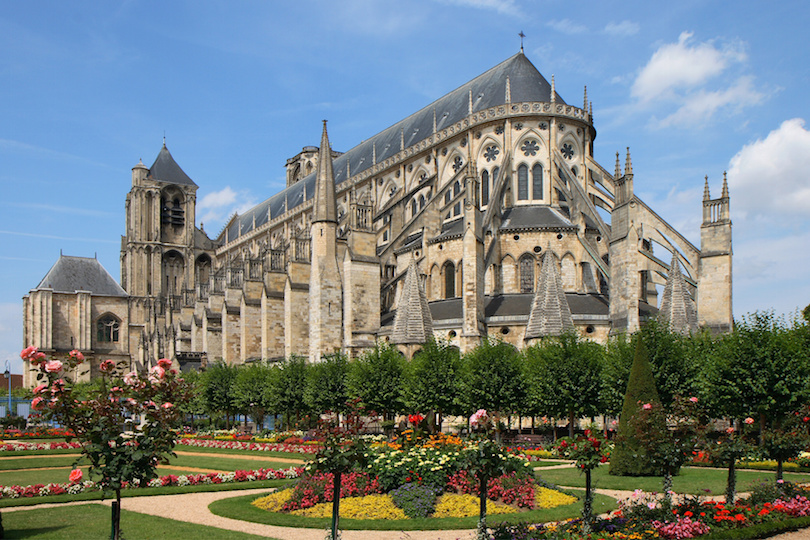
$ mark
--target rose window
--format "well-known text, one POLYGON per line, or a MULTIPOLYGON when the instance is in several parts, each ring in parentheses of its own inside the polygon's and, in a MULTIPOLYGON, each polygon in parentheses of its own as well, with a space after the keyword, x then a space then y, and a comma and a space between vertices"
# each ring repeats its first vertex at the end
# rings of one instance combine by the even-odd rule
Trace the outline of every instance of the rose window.
POLYGON ((539 149, 539 146, 536 140, 530 139, 525 142, 521 147, 521 149, 526 157, 535 156, 539 149))
POLYGON ((571 144, 568 143, 564 143, 561 151, 563 155, 566 159, 571 159, 574 155, 574 150, 571 144))
POLYGON ((494 161, 499 153, 499 149, 493 145, 492 146, 488 146, 485 150, 484 156, 487 162, 494 161))

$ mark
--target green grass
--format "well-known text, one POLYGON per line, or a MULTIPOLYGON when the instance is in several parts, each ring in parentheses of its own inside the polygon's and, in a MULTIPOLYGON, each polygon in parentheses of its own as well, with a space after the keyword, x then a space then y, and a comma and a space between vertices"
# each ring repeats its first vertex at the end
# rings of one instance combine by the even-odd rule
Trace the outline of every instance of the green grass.
MULTIPOLYGON (((6 486, 13 485, 21 485, 23 486, 36 484, 59 483, 65 483, 69 481, 68 476, 72 468, 70 466, 60 469, 21 471, 10 471, 0 472, 0 485, 6 486)), ((88 479, 88 466, 79 467, 84 474, 84 478, 88 479)))
POLYGON ((81 454, 81 449, 55 449, 53 450, 36 450, 14 451, 0 451, 0 456, 5 457, 38 455, 43 456, 47 455, 70 454, 81 454))
MULTIPOLYGON (((715 495, 724 493, 727 479, 727 471, 718 469, 694 468, 681 468, 680 474, 673 478, 673 490, 678 493, 715 495)), ((608 474, 608 466, 594 469, 592 476, 594 487, 604 489, 631 490, 640 489, 651 492, 662 491, 662 479, 658 477, 628 477, 612 476, 608 474)), ((536 473, 543 479, 559 486, 584 487, 586 478, 578 469, 556 469, 536 473)), ((750 471, 737 471, 737 490, 741 492, 748 491, 753 486, 763 482, 773 482, 775 478, 773 473, 750 471)), ((785 473, 784 479, 794 482, 810 482, 810 474, 785 473)))
POLYGON ((531 466, 534 468, 540 468, 553 466, 566 464, 572 462, 568 461, 537 461, 535 462, 531 462, 531 466))
MULTIPOLYGON (((143 488, 121 491, 122 498, 141 496, 166 495, 201 492, 236 491, 251 489, 283 487, 292 481, 289 480, 266 480, 260 481, 239 483, 211 484, 188 486, 175 486, 155 488, 143 488)), ((73 495, 68 494, 40 497, 5 499, 0 499, 0 508, 22 506, 28 506, 46 503, 58 503, 80 501, 92 501, 106 499, 101 491, 94 491, 73 495)))
MULTIPOLYGON (((91 540, 110 538, 110 508, 97 504, 88 504, 61 508, 57 511, 50 509, 35 509, 3 513, 3 524, 5 531, 5 539, 91 540)), ((123 510, 121 514, 121 536, 132 539, 159 538, 163 540, 185 540, 189 538, 215 538, 223 540, 248 540, 264 538, 259 536, 162 518, 123 510)))
MULTIPOLYGON (((280 526, 325 529, 330 523, 330 518, 310 518, 266 511, 249 504, 263 495, 249 495, 215 501, 208 507, 214 514, 240 520, 280 526)), ((465 518, 433 518, 398 520, 357 520, 340 518, 341 530, 435 530, 474 529, 477 524, 477 516, 465 518)), ((515 514, 492 515, 487 518, 488 523, 492 524, 508 521, 513 523, 519 521, 541 522, 561 520, 580 516, 583 502, 579 501, 570 505, 547 509, 541 509, 515 514)), ((615 500, 598 494, 594 500, 594 513, 601 513, 611 511, 617 507, 615 500)))
POLYGON ((74 457, 64 456, 49 456, 45 455, 36 459, 25 458, 17 459, 0 460, 0 471, 6 471, 31 468, 46 467, 70 467, 79 460, 79 465, 87 464, 87 460, 78 456, 74 457))

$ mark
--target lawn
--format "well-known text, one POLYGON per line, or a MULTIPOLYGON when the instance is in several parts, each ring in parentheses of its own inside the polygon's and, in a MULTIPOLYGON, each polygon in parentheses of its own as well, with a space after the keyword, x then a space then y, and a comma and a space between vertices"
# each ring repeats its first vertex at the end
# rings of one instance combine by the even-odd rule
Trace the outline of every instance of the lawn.
POLYGON ((207 456, 193 456, 179 455, 175 458, 170 458, 169 465, 176 467, 188 467, 210 469, 221 471, 250 470, 254 470, 260 468, 285 469, 292 467, 300 467, 304 464, 298 464, 272 461, 270 457, 266 460, 242 459, 229 456, 223 454, 219 456, 215 455, 207 456))
MULTIPOLYGON (((258 508, 249 503, 265 495, 259 494, 224 499, 213 502, 209 507, 213 514, 240 520, 280 526, 323 529, 329 526, 331 518, 309 518, 280 513, 269 512, 258 508)), ((474 529, 477 524, 478 516, 465 518, 432 518, 397 520, 358 520, 341 518, 340 527, 344 530, 437 530, 474 529)), ((557 521, 581 516, 582 504, 581 500, 570 505, 513 514, 491 515, 486 520, 491 524, 507 521, 512 522, 523 521, 538 522, 557 521)), ((617 509, 616 500, 597 494, 594 499, 593 507, 595 515, 617 509)), ((582 494, 571 493, 577 497, 582 494)))
POLYGON ((260 456, 279 457, 306 460, 311 460, 315 456, 312 454, 304 454, 276 451, 264 451, 241 449, 231 449, 217 448, 201 447, 178 444, 175 448, 176 452, 210 453, 215 454, 228 454, 241 455, 260 456))
MULTIPOLYGON (((56 511, 52 509, 35 509, 10 512, 3 512, 2 519, 5 532, 5 539, 87 540, 108 538, 110 533, 110 508, 99 504, 89 504, 63 507, 56 511)), ((121 527, 122 537, 135 539, 156 538, 163 540, 184 540, 190 538, 213 538, 224 540, 248 540, 264 538, 259 536, 172 520, 123 510, 121 514, 121 527)))
MULTIPOLYGON (((719 495, 725 492, 728 471, 720 469, 696 468, 687 467, 681 469, 681 473, 673 479, 673 492, 703 495, 719 495)), ((608 465, 593 470, 592 477, 595 488, 623 490, 632 491, 636 489, 652 492, 662 491, 662 481, 661 477, 628 477, 612 476, 608 474, 608 465)), ((536 475, 547 481, 560 486, 585 487, 585 476, 577 469, 555 469, 537 472, 536 475)), ((765 482, 772 482, 776 479, 774 473, 763 471, 737 471, 737 489, 741 492, 750 490, 752 486, 765 482)), ((796 482, 810 482, 810 474, 784 473, 785 480, 796 482)))

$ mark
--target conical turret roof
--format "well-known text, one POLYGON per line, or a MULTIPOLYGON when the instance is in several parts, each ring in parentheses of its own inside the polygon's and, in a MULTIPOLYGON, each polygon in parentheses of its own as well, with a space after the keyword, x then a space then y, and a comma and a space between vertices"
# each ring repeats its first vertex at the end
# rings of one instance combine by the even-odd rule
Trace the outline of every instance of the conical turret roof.
POLYGON ((337 223, 335 188, 331 150, 328 138, 326 123, 324 119, 321 143, 319 152, 315 190, 315 199, 313 209, 313 223, 318 222, 332 222, 337 223))
POLYGON ((167 148, 164 141, 164 143, 155 161, 149 170, 149 177, 155 180, 173 184, 188 185, 197 187, 196 183, 186 174, 176 162, 167 148))
POLYGON ((569 305, 564 292, 556 255, 549 249, 544 253, 540 277, 535 292, 524 338, 526 340, 548 336, 555 336, 574 329, 573 322, 569 305))
POLYGON ((391 338, 391 342, 395 344, 418 344, 425 343, 433 334, 433 322, 425 293, 421 286, 421 282, 415 259, 412 257, 407 270, 395 317, 393 330, 391 338))
POLYGON ((681 271, 677 254, 673 254, 669 275, 666 282, 658 315, 658 320, 669 324, 671 331, 686 334, 696 331, 698 327, 696 309, 681 271))

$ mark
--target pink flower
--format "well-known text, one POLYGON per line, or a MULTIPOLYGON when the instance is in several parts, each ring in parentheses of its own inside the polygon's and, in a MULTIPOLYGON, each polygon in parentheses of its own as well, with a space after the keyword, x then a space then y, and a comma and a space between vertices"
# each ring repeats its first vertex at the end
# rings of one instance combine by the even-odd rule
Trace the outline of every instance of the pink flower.
POLYGON ((746 417, 744 421, 745 424, 750 425, 754 423, 754 419, 750 417, 746 417))
POLYGON ((35 397, 32 401, 31 405, 32 409, 37 410, 41 410, 43 407, 44 399, 41 397, 35 397))
POLYGON ((46 384, 40 384, 34 388, 33 391, 34 394, 38 394, 44 391, 49 386, 46 384))
POLYGON ((76 483, 81 482, 81 481, 83 477, 83 472, 79 469, 75 469, 71 471, 69 475, 69 479, 71 483, 76 483))
POLYGON ((162 379, 165 375, 165 369, 158 365, 153 367, 150 371, 150 378, 157 382, 157 380, 162 379))
POLYGON ((698 398, 693 396, 689 398, 689 401, 693 403, 697 403, 698 402, 698 398))
POLYGON ((173 407, 173 404, 169 402, 168 402, 161 404, 161 407, 168 410, 169 409, 173 407))
POLYGON ((124 375, 123 379, 126 385, 132 386, 135 385, 138 381, 138 376, 137 372, 133 371, 130 372, 124 375))
POLYGON ((652 408, 652 407, 651 403, 646 403, 641 407, 645 410, 651 410, 652 408))
POLYGON ((112 359, 109 359, 105 360, 99 365, 99 369, 103 372, 107 373, 113 371, 115 368, 115 363, 112 359))
POLYGON ((33 346, 29 346, 22 350, 20 354, 20 357, 25 360, 29 360, 38 352, 38 348, 33 346))
POLYGON ((84 361, 85 357, 84 356, 79 350, 75 349, 71 351, 70 350, 69 356, 79 362, 80 362, 84 361))
MULTIPOLYGON (((729 434, 735 433, 734 432, 734 428, 732 427, 730 427, 726 429, 726 433, 729 434)), ((719 444, 719 441, 718 442, 719 444)))
POLYGON ((62 370, 63 366, 62 362, 58 360, 48 361, 45 365, 45 371, 49 373, 54 373, 58 372, 62 370))
POLYGON ((166 369, 170 368, 172 364, 171 360, 164 358, 162 358, 158 360, 157 365, 164 369, 166 369))

